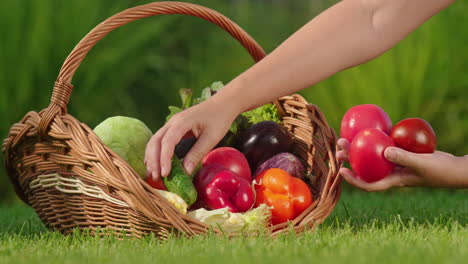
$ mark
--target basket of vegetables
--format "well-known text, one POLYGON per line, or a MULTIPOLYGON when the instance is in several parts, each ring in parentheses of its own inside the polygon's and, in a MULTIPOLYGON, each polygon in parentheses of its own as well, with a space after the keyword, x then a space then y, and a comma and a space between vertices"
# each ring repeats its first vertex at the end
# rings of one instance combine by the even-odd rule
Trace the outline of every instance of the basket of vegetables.
MULTIPOLYGON (((54 86, 50 105, 39 112, 31 111, 20 121, 12 126, 2 148, 5 158, 5 167, 19 197, 33 208, 47 227, 68 234, 74 229, 86 230, 93 235, 113 235, 139 237, 152 234, 164 239, 171 233, 194 235, 212 232, 232 235, 257 233, 265 231, 274 236, 286 230, 304 231, 321 223, 331 212, 339 199, 341 179, 338 172, 341 165, 336 159, 336 135, 317 106, 310 104, 299 95, 284 96, 271 103, 241 114, 233 123, 230 130, 216 148, 209 152, 193 175, 186 175, 181 160, 197 139, 185 137, 176 147, 170 175, 159 182, 147 177, 143 160, 145 146, 153 132, 142 122, 133 118, 117 116, 106 119, 93 130, 67 112, 67 107, 73 87, 71 83, 73 75, 91 48, 110 31, 137 19, 162 14, 183 14, 199 17, 219 26, 240 42, 256 62, 266 55, 260 46, 236 24, 216 11, 198 5, 179 2, 157 2, 128 9, 109 18, 97 26, 82 39, 65 60, 54 86)), ((206 99, 224 87, 217 81, 196 96, 188 89, 180 90, 182 101, 181 106, 171 106, 169 116, 206 99)))

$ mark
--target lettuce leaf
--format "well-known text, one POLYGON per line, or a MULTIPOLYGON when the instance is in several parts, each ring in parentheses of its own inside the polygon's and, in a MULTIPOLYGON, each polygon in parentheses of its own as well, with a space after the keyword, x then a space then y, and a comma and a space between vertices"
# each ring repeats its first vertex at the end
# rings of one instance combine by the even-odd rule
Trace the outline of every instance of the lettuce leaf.
POLYGON ((182 108, 185 109, 189 108, 192 104, 192 97, 193 93, 191 89, 179 89, 179 93, 182 103, 182 108))
POLYGON ((275 105, 271 104, 266 104, 262 106, 261 106, 250 111, 245 112, 241 114, 243 116, 247 118, 250 123, 254 124, 265 121, 273 121, 277 123, 281 123, 281 119, 277 109, 275 105))
POLYGON ((173 116, 178 113, 183 111, 183 109, 179 107, 173 106, 169 106, 168 109, 169 107, 169 112, 170 112, 168 116, 166 118, 166 122, 168 122, 172 116, 173 116))

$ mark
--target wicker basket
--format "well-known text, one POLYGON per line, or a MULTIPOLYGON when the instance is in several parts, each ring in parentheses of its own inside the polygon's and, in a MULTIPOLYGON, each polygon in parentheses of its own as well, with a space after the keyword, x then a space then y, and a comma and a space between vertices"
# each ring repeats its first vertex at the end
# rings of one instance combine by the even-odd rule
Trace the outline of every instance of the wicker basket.
MULTIPOLYGON (((156 2, 126 10, 111 17, 96 27, 81 40, 64 62, 54 87, 50 105, 40 112, 29 112, 22 120, 11 127, 8 137, 4 140, 2 149, 5 155, 5 167, 19 197, 33 208, 46 226, 67 235, 75 228, 85 230, 93 235, 105 235, 111 233, 115 235, 140 237, 152 233, 161 238, 167 238, 170 232, 192 235, 206 233, 210 227, 182 214, 143 181, 129 165, 110 149, 106 147, 90 128, 67 113, 67 105, 73 87, 71 83, 74 73, 91 48, 110 31, 130 22, 145 17, 163 14, 183 14, 199 17, 218 25, 239 41, 257 62, 265 56, 264 51, 249 35, 233 22, 219 13, 208 8, 193 4, 178 2, 156 2)), ((280 98, 274 102, 282 115, 283 124, 294 134, 294 151, 306 161, 309 175, 313 175, 314 187, 314 203, 298 217, 289 223, 295 231, 300 232, 308 228, 312 228, 319 224, 331 213, 339 198, 341 178, 338 173, 340 165, 335 158, 336 150, 336 136, 319 109, 297 94, 280 98)), ((272 237, 285 231, 288 223, 270 227, 272 237)), ((222 232, 215 228, 214 232, 222 232)))

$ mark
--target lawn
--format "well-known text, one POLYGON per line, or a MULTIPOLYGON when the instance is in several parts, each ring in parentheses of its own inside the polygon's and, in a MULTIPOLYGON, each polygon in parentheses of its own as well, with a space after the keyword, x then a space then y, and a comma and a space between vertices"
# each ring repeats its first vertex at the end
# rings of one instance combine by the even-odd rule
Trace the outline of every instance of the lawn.
POLYGON ((454 191, 402 190, 388 193, 345 192, 335 211, 317 231, 298 236, 290 234, 272 240, 264 237, 227 239, 212 236, 189 239, 183 238, 174 239, 165 242, 152 238, 119 241, 111 238, 100 239, 79 235, 64 237, 59 234, 45 230, 31 209, 23 205, 0 207, 0 263, 112 263, 116 262, 149 263, 204 263, 221 261, 223 264, 248 262, 263 263, 336 263, 341 262, 364 263, 463 263, 468 257, 468 191, 454 191))

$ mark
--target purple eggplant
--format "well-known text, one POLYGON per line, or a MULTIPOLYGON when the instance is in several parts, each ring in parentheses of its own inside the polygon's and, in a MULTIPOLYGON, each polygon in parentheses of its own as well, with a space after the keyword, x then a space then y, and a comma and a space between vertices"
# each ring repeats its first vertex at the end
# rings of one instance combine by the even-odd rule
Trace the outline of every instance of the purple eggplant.
POLYGON ((176 156, 180 159, 183 159, 187 154, 196 142, 197 139, 194 137, 189 137, 181 140, 175 147, 174 152, 176 156))
POLYGON ((255 172, 258 166, 275 155, 282 152, 288 152, 291 150, 293 142, 292 137, 287 129, 286 129, 281 125, 272 121, 263 121, 250 127, 239 134, 236 140, 235 147, 245 155, 253 172, 254 170, 255 172))
POLYGON ((304 180, 304 172, 305 170, 303 165, 299 158, 290 153, 284 152, 274 156, 263 163, 259 166, 255 173, 255 176, 261 172, 268 169, 273 168, 278 168, 283 170, 287 172, 293 176, 302 180, 304 180))

